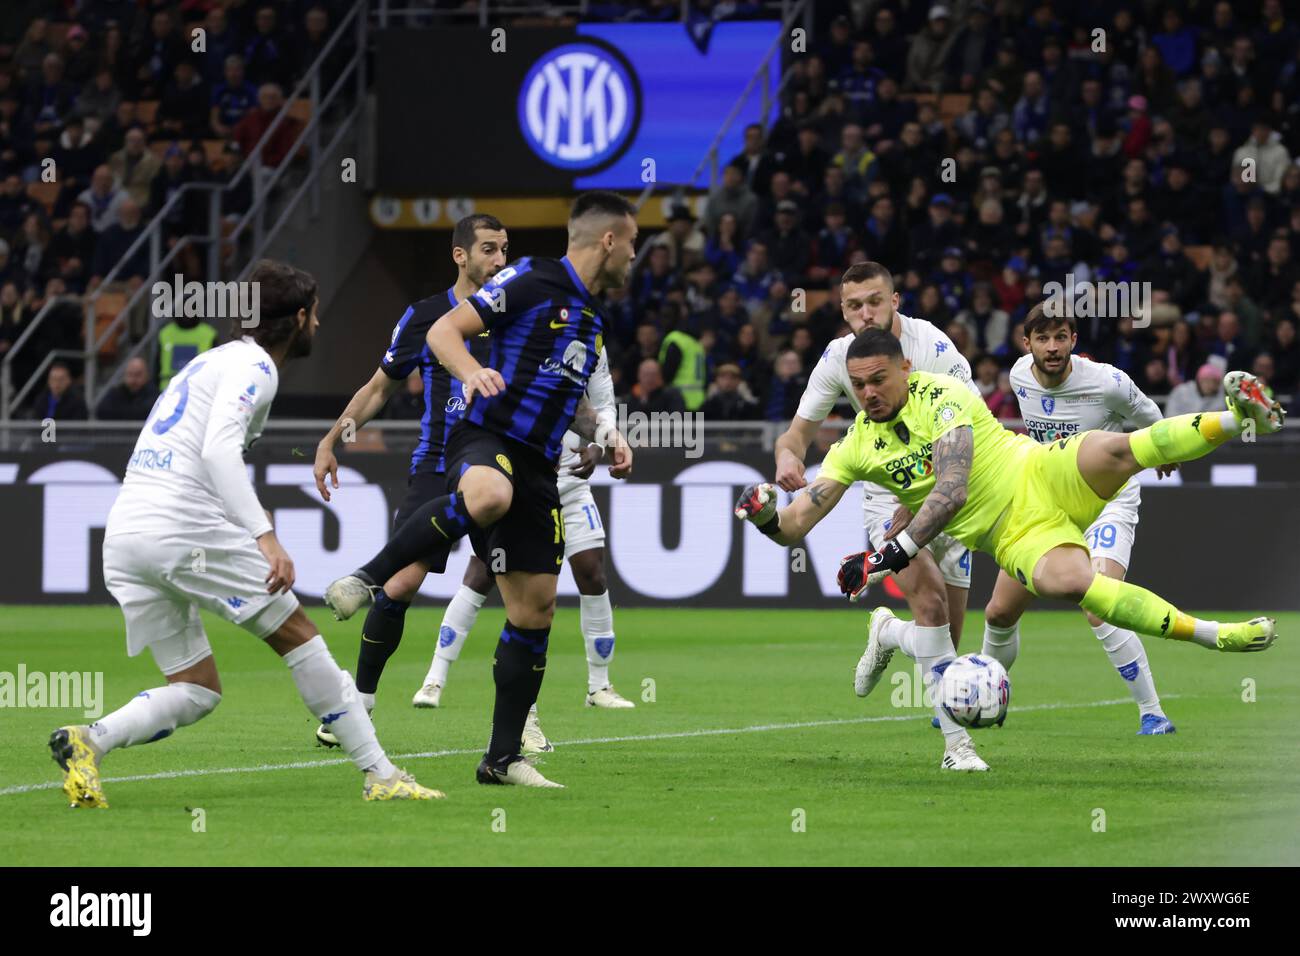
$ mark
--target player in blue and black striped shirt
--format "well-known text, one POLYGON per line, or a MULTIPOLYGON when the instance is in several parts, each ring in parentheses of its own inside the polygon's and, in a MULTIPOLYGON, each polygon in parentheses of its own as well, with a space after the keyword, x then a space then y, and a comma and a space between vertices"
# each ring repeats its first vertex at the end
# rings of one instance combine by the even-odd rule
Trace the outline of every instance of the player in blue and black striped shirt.
MULTIPOLYGON (((431 547, 469 534, 476 553, 495 573, 508 615, 494 658, 496 694, 492 738, 477 772, 478 782, 554 786, 519 756, 519 744, 526 717, 540 690, 564 544, 556 471, 564 432, 571 427, 603 345, 605 321, 594 297, 607 288, 624 286, 635 254, 635 208, 616 193, 590 192, 577 197, 570 215, 568 248, 563 259, 525 258, 500 271, 483 289, 436 321, 427 336, 430 349, 464 385, 467 412, 451 433, 446 450, 448 494, 419 508, 372 561, 330 585, 324 598, 340 621, 351 616, 393 575, 431 547), (487 329, 491 333, 488 366, 480 365, 462 344, 487 329)), ((611 474, 622 478, 630 472, 633 456, 620 435, 612 431, 599 439, 613 448, 611 474)))
MULTIPOLYGON (((452 232, 452 255, 459 272, 453 287, 409 305, 399 321, 375 374, 351 399, 340 418, 318 445, 314 469, 318 490, 326 502, 331 498, 329 478, 338 488, 336 445, 348 430, 354 432, 373 418, 410 374, 418 369, 423 383, 424 407, 419 440, 412 454, 406 498, 396 512, 393 528, 398 530, 418 508, 446 493, 445 454, 448 435, 466 408, 461 384, 431 352, 425 337, 436 320, 474 294, 505 266, 509 240, 503 224, 491 215, 477 214, 461 218, 452 232)), ((402 639, 405 614, 428 572, 442 573, 446 568, 451 542, 439 540, 385 581, 363 625, 355 682, 368 710, 372 709, 381 673, 402 639)), ((485 593, 490 587, 491 577, 482 561, 472 557, 463 583, 485 593)), ((480 363, 488 358, 488 332, 466 339, 461 346, 480 363)), ((316 737, 329 747, 337 744, 329 730, 321 726, 316 737)))

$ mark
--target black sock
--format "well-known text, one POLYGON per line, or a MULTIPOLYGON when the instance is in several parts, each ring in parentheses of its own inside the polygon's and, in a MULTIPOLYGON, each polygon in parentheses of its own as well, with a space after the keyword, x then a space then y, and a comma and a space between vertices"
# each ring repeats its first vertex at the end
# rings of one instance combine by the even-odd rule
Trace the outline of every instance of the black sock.
POLYGON ((516 627, 507 620, 496 648, 493 671, 496 690, 492 731, 487 753, 487 760, 500 764, 519 755, 521 738, 529 710, 536 701, 543 681, 550 628, 528 629, 516 627))
POLYGON ((380 590, 365 619, 358 658, 355 686, 359 692, 374 694, 386 663, 399 645, 403 634, 404 617, 410 603, 393 600, 380 590))
POLYGON ((375 584, 382 585, 402 569, 424 557, 439 546, 449 546, 476 525, 465 507, 463 496, 453 493, 433 499, 412 513, 405 523, 395 531, 388 543, 374 558, 360 569, 375 584))

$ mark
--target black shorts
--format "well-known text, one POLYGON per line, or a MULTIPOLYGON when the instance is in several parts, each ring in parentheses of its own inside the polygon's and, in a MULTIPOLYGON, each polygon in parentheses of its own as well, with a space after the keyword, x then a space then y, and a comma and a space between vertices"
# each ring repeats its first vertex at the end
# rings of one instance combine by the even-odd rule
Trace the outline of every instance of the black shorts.
MULTIPOLYGON (((401 527, 414 511, 435 498, 448 494, 446 472, 436 471, 422 463, 408 478, 408 488, 406 496, 394 517, 393 526, 394 531, 401 527)), ((452 543, 441 543, 420 558, 428 565, 431 572, 440 574, 445 571, 452 543)))
POLYGON ((559 574, 564 554, 564 526, 559 499, 556 466, 539 452, 523 444, 462 420, 455 425, 448 440, 445 457, 448 489, 454 491, 467 468, 480 465, 491 467, 507 477, 514 488, 511 507, 504 517, 486 529, 474 528, 469 535, 476 554, 493 573, 525 572, 559 574))

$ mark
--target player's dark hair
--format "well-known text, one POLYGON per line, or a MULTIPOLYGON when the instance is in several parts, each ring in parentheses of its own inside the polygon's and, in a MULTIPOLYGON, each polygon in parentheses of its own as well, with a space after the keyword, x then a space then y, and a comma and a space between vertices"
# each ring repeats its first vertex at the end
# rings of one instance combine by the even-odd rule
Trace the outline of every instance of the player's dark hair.
POLYGON ((1072 334, 1077 332, 1076 324, 1073 317, 1064 313, 1064 309, 1059 307, 1047 309, 1050 299, 1037 304, 1027 313, 1023 322, 1024 338, 1032 338, 1037 332, 1048 332, 1062 326, 1067 326, 1072 334))
POLYGON ((452 249, 460 248, 469 252, 475 244, 477 230, 481 229, 497 231, 504 231, 505 227, 496 217, 482 213, 477 213, 461 218, 455 225, 452 235, 452 249))
POLYGON ((847 349, 846 359, 880 356, 902 359, 903 353, 900 342, 890 331, 871 326, 856 336, 847 349))
POLYGON ((624 197, 614 192, 603 190, 595 190, 580 194, 574 201, 569 218, 570 224, 593 213, 619 218, 623 216, 636 216, 636 207, 624 197))
POLYGON ((258 313, 256 326, 244 328, 245 318, 237 316, 232 321, 231 331, 233 337, 250 336, 263 348, 269 351, 294 337, 298 328, 297 314, 300 309, 306 310, 309 317, 318 297, 318 284, 315 278, 309 273, 277 260, 263 259, 256 263, 247 281, 258 283, 258 313))
POLYGON ((876 262, 869 261, 862 263, 858 263, 851 266, 844 272, 841 278, 841 284, 854 283, 860 283, 879 278, 884 280, 891 292, 894 288, 892 272, 885 266, 876 262))

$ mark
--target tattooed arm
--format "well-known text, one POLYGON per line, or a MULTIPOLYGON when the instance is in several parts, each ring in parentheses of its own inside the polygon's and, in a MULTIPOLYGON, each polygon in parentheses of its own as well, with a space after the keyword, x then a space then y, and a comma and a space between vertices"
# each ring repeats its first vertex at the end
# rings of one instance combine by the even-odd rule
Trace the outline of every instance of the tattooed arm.
POLYGON ((967 486, 973 458, 973 429, 969 426, 960 426, 944 434, 933 444, 932 457, 936 483, 907 527, 907 532, 918 547, 923 547, 943 529, 967 500, 967 486))
POLYGON ((584 394, 579 401, 571 428, 574 433, 587 442, 596 440, 597 420, 596 410, 584 394))
POLYGON ((847 486, 828 479, 817 479, 804 493, 796 495, 790 505, 778 512, 779 528, 772 537, 778 544, 787 545, 799 541, 832 510, 847 490, 847 486))

